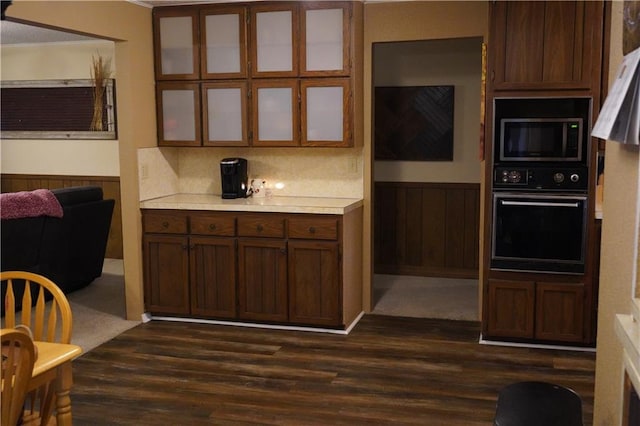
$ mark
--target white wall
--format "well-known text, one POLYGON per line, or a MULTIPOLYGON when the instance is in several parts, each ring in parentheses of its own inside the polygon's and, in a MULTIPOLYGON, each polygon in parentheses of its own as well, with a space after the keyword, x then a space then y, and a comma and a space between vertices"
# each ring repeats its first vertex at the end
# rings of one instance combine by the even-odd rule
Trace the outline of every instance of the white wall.
POLYGON ((373 68, 373 76, 374 86, 408 86, 453 85, 455 94, 454 105, 454 154, 453 161, 433 161, 429 162, 413 161, 375 161, 374 166, 374 181, 479 183, 481 172, 479 154, 482 38, 469 38, 385 43, 374 43, 373 68))
MULTIPOLYGON (((80 175, 95 176, 120 176, 118 145, 118 140, 29 140, 5 139, 0 142, 0 172, 11 174, 80 175)), ((112 78, 115 78, 116 66, 114 56, 114 43, 110 41, 96 40, 97 41, 38 44, 3 45, 0 51, 0 76, 3 81, 20 80, 79 79, 91 79, 90 71, 93 57, 101 56, 106 60, 111 60, 112 78)), ((116 81, 116 104, 117 102, 117 79, 116 81)))

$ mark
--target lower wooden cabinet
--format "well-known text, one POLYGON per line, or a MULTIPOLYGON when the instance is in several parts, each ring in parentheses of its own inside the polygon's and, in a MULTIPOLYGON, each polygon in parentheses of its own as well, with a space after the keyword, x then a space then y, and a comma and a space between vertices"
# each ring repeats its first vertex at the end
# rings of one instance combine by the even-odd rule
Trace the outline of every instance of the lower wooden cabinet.
POLYGON ((289 281, 289 320, 292 322, 322 324, 329 326, 335 326, 340 324, 342 319, 342 301, 340 287, 340 273, 339 244, 331 242, 304 241, 290 241, 288 249, 289 281))
POLYGON ((522 282, 490 280, 487 303, 488 331, 491 336, 495 336, 529 338, 533 338, 534 334, 534 300, 535 292, 534 290, 535 282, 522 282))
POLYGON ((487 337, 502 337, 514 339, 534 339, 538 341, 573 342, 582 342, 584 338, 584 283, 576 283, 519 281, 488 279, 487 299, 485 303, 486 327, 483 331, 487 337))
POLYGON ((230 238, 202 237, 190 237, 190 263, 189 267, 190 273, 190 292, 191 313, 202 316, 209 316, 223 318, 236 318, 236 269, 237 261, 235 240, 230 238))
POLYGON ((188 237, 180 235, 165 235, 149 234, 144 236, 143 242, 144 248, 144 279, 146 307, 150 312, 160 312, 168 314, 189 314, 189 270, 188 237))
POLYGON ((345 215, 283 214, 275 213, 201 212, 174 210, 143 210, 143 245, 145 296, 146 309, 153 315, 191 316, 196 318, 227 319, 283 324, 321 326, 340 328, 350 324, 362 310, 361 242, 362 210, 358 209, 345 215), (343 256, 352 261, 347 266, 342 263, 343 256))
POLYGON ((274 239, 241 239, 238 244, 239 258, 239 278, 238 282, 239 296, 238 304, 239 310, 238 315, 240 319, 282 322, 288 321, 287 278, 287 269, 286 244, 284 240, 274 239))

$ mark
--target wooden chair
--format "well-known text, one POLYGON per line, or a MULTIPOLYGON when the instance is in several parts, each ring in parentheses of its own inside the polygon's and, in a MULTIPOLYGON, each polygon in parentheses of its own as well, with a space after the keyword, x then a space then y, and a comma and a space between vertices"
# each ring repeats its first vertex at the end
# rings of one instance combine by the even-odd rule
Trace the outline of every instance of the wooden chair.
POLYGON ((33 342, 29 336, 23 332, 13 329, 0 329, 2 356, 1 379, 2 386, 1 393, 1 411, 0 424, 10 426, 17 425, 23 414, 23 408, 35 360, 35 355, 33 342))
MULTIPOLYGON (((3 327, 12 329, 22 324, 30 329, 34 340, 67 344, 71 343, 72 327, 72 315, 70 305, 66 297, 62 291, 56 284, 46 277, 33 273, 21 271, 2 271, 0 275, 0 281, 6 288, 4 304, 4 322, 3 327), (21 311, 16 310, 16 294, 21 294, 21 311)), ((26 409, 23 420, 25 424, 47 424, 51 418, 55 393, 55 384, 53 379, 45 382, 36 390, 29 393, 26 404, 26 409)))

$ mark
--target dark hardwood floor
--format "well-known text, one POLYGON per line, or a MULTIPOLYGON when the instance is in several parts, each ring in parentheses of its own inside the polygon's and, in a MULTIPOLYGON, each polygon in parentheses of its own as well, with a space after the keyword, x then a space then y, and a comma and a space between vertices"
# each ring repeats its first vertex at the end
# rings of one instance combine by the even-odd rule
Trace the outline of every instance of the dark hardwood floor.
POLYGON ((348 336, 302 332, 154 321, 136 327, 75 360, 72 404, 74 425, 199 425, 222 424, 306 425, 416 424, 423 425, 492 425, 498 389, 510 383, 527 380, 547 381, 571 387, 582 397, 585 426, 592 425, 595 354, 588 352, 499 347, 478 344, 479 324, 472 322, 366 315, 348 336))

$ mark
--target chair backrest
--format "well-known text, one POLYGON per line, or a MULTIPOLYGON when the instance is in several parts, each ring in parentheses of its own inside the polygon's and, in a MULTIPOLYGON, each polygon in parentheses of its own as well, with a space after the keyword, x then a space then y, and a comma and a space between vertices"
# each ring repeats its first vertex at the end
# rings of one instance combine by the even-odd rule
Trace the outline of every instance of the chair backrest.
POLYGON ((7 287, 4 302, 4 328, 14 328, 18 325, 24 325, 30 329, 34 340, 70 344, 72 332, 72 315, 69 303, 63 292, 56 284, 46 277, 33 273, 21 271, 2 271, 0 275, 0 282, 7 287), (16 294, 22 294, 21 310, 19 320, 16 306, 16 294), (52 299, 50 303, 46 303, 48 299, 52 299))
POLYGON ((31 379, 35 358, 33 341, 28 335, 20 331, 13 329, 0 329, 2 358, 1 376, 2 380, 1 398, 2 402, 1 407, 1 411, 0 424, 11 426, 16 425, 22 414, 24 404, 30 379, 31 379))

